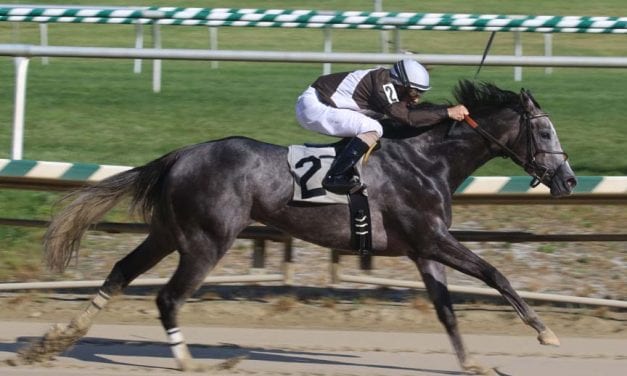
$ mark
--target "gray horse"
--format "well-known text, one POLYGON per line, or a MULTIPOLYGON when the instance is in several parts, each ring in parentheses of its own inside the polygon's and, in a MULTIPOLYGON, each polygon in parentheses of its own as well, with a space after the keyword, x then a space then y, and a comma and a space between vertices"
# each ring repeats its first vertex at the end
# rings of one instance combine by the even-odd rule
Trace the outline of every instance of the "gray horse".
MULTIPOLYGON (((239 233, 255 220, 282 230, 298 238, 330 248, 351 250, 348 206, 335 204, 309 206, 292 204, 293 180, 286 162, 287 148, 238 136, 190 146, 172 152, 143 166, 118 174, 75 193, 72 201, 53 219, 45 237, 45 253, 49 267, 61 271, 66 268, 85 231, 125 196, 133 197, 132 207, 139 210, 150 225, 149 235, 139 246, 115 265, 92 303, 66 327, 58 327, 21 355, 23 361, 35 361, 62 351, 85 334, 97 312, 132 281, 175 250, 180 254, 179 264, 173 276, 158 294, 157 303, 161 320, 180 370, 196 369, 178 326, 177 313, 186 300, 199 287, 206 275, 228 250, 239 233)), ((512 305, 523 321, 537 331, 540 344, 559 345, 558 338, 520 297, 499 271, 456 240, 449 231, 452 221, 451 204, 453 193, 473 171, 496 156, 510 157, 534 178, 534 182, 546 184, 555 197, 569 195, 577 182, 551 122, 528 91, 514 92, 502 90, 491 84, 460 81, 454 92, 457 102, 466 105, 479 125, 469 118, 465 125, 448 121, 426 129, 392 127, 364 168, 362 177, 368 188, 372 215, 373 251, 375 255, 406 255, 418 267, 438 315, 451 341, 461 367, 468 372, 483 373, 490 371, 469 358, 461 338, 446 282, 445 265, 479 279, 498 291, 512 305)))

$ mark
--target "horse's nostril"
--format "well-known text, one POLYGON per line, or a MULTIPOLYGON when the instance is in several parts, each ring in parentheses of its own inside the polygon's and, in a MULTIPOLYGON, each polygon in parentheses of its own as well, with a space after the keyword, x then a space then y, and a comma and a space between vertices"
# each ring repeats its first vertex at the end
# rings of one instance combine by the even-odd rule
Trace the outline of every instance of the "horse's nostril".
POLYGON ((567 183, 571 189, 575 187, 577 184, 577 180, 574 178, 569 178, 567 181, 567 183))

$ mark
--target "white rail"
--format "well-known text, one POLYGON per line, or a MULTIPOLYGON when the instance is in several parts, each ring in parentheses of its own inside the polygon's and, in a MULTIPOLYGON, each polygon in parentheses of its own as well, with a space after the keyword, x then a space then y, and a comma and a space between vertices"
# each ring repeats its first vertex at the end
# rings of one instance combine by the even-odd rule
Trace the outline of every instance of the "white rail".
MULTIPOLYGON (((85 280, 83 281, 62 281, 40 282, 8 283, 4 283, 0 284, 0 291, 33 290, 60 289, 87 288, 96 288, 102 286, 105 280, 85 280)), ((283 274, 253 274, 249 275, 227 276, 209 276, 204 281, 205 284, 219 284, 242 283, 248 283, 252 282, 256 283, 267 282, 284 282, 285 278, 283 274)), ((130 286, 161 286, 168 282, 169 278, 140 278, 131 282, 130 286)))
MULTIPOLYGON (((177 49, 151 49, 91 47, 44 46, 5 44, 0 46, 0 56, 11 56, 16 58, 16 83, 12 149, 11 158, 17 160, 22 158, 27 71, 29 59, 33 57, 68 57, 134 59, 154 59, 157 63, 162 59, 185 60, 273 62, 288 63, 362 63, 389 64, 406 57, 404 54, 355 53, 303 52, 245 51, 177 49)), ((503 66, 583 67, 623 68, 627 67, 627 57, 590 57, 568 56, 507 56, 493 55, 486 58, 484 65, 503 66)), ((478 66, 481 61, 481 55, 452 55, 418 54, 413 56, 424 64, 437 65, 465 65, 478 66)), ((157 72, 160 68, 160 64, 156 64, 153 74, 153 89, 157 90, 160 85, 160 76, 157 72)))
MULTIPOLYGON (((518 294, 525 299, 562 303, 566 303, 617 308, 627 308, 627 301, 561 295, 529 292, 522 291, 518 294)), ((85 281, 64 281, 42 282, 8 283, 0 283, 0 291, 11 291, 61 289, 94 288, 101 287, 105 280, 87 280, 85 281)), ((211 276, 204 279, 204 284, 216 284, 276 282, 285 282, 284 274, 259 274, 257 275, 223 276, 211 276)), ((370 284, 382 286, 401 287, 425 290, 425 285, 421 282, 407 281, 361 276, 338 274, 338 281, 365 284, 370 284)), ((452 285, 448 285, 449 292, 482 296, 501 296, 495 289, 452 285)), ((168 278, 142 278, 133 281, 129 286, 161 286, 168 282, 168 278)))
MULTIPOLYGON (((602 306, 618 308, 627 308, 627 301, 604 299, 582 297, 520 291, 518 293, 522 298, 527 299, 554 302, 602 306)), ((425 283, 363 276, 356 276, 340 274, 337 277, 339 281, 383 286, 412 288, 424 290, 426 288, 424 284, 425 283)), ((453 285, 448 285, 449 292, 485 296, 500 296, 499 292, 493 289, 453 285)))
MULTIPOLYGON (((0 46, 0 56, 27 57, 25 58, 46 56, 51 57, 106 58, 129 59, 152 59, 224 61, 276 62, 283 63, 358 63, 391 64, 408 56, 401 53, 386 54, 378 53, 300 52, 266 51, 222 50, 168 49, 144 49, 126 48, 47 46, 4 44, 0 46)), ((627 57, 595 57, 573 56, 515 56, 491 55, 486 58, 484 65, 494 66, 579 67, 621 68, 627 68, 627 57)), ((452 65, 457 66, 464 65, 477 66, 481 60, 481 55, 452 55, 430 54, 414 54, 413 58, 429 65, 452 65)))

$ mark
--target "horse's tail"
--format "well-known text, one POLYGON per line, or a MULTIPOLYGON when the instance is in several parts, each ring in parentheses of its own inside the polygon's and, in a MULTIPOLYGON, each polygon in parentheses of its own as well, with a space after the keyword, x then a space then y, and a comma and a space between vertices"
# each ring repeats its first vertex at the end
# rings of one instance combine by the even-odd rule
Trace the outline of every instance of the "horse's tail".
POLYGON ((70 204, 64 207, 52 220, 44 237, 44 256, 47 264, 50 269, 61 272, 65 270, 74 254, 78 253, 81 239, 88 228, 99 220, 121 200, 127 196, 133 196, 130 207, 132 212, 137 211, 141 214, 146 222, 150 221, 162 193, 165 177, 172 166, 178 159, 181 150, 168 154, 145 165, 112 176, 94 185, 85 187, 65 196, 62 201, 72 200, 70 204))

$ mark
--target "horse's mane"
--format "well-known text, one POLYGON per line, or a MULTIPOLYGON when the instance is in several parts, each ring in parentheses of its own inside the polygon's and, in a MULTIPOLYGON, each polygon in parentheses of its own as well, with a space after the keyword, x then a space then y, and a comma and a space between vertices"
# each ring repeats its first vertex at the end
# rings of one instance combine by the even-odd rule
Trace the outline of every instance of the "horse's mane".
POLYGON ((453 94, 457 102, 466 106, 471 113, 480 113, 491 110, 505 108, 510 108, 520 112, 521 106, 521 101, 519 95, 511 91, 501 89, 491 83, 481 81, 477 82, 469 80, 460 80, 453 91, 453 94))
MULTIPOLYGON (((462 104, 467 107, 471 114, 481 115, 496 110, 508 108, 521 113, 523 109, 520 95, 514 92, 502 89, 491 83, 483 81, 476 81, 463 79, 459 81, 452 93, 457 103, 462 104)), ((421 127, 417 128, 401 124, 391 119, 380 120, 384 128, 384 138, 405 138, 414 137, 425 132, 434 127, 421 127)), ((421 108, 438 107, 439 105, 426 102, 418 105, 421 108)), ((527 90, 527 93, 536 106, 540 107, 527 90)), ((442 122, 451 123, 450 118, 442 122)), ((448 105, 453 105, 449 101, 448 105)))

